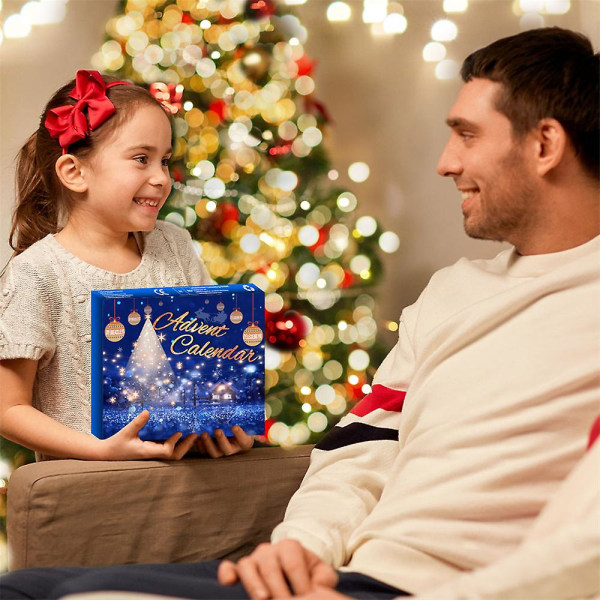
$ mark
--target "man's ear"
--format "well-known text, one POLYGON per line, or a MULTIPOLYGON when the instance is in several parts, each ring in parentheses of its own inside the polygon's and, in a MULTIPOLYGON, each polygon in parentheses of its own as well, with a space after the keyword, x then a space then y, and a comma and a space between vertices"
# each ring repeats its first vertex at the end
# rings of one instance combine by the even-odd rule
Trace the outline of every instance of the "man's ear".
POLYGON ((538 124, 535 130, 537 171, 540 176, 545 175, 560 164, 564 157, 568 142, 567 134, 560 122, 552 118, 544 118, 538 124))
POLYGON ((85 176, 84 168, 80 160, 72 154, 64 154, 56 161, 55 168, 57 175, 63 186, 73 192, 82 193, 87 191, 88 185, 85 176))

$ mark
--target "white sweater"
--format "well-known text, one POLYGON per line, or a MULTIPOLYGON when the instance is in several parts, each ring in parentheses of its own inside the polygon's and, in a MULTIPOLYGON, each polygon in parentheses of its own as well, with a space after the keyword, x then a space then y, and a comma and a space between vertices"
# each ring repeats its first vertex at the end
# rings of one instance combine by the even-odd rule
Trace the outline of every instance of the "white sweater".
POLYGON ((70 253, 50 234, 11 260, 0 284, 0 359, 26 358, 39 361, 33 392, 33 406, 58 421, 76 430, 90 433, 90 406, 91 334, 90 291, 96 289, 121 289, 150 287, 211 284, 212 281, 204 265, 195 252, 188 232, 170 223, 159 221, 153 231, 135 235, 142 250, 141 263, 131 273, 119 274, 90 265, 70 253))
MULTIPOLYGON (((316 447, 304 482, 289 504, 284 522, 275 529, 272 539, 295 538, 337 568, 363 573, 416 595, 427 591, 431 598, 486 598, 476 580, 458 587, 471 590, 464 596, 451 585, 462 573, 474 574, 507 558, 517 550, 537 516, 584 453, 588 431, 600 409, 600 237, 577 248, 549 255, 521 256, 508 249, 492 260, 470 261, 464 259, 435 275, 417 302, 402 313, 398 343, 379 368, 372 390, 316 447)), ((512 598, 515 587, 510 568, 501 572, 498 598, 512 598)), ((550 571, 559 577, 566 553, 558 551, 550 571)), ((548 565, 538 581, 548 580, 548 565)), ((582 551, 589 559, 590 540, 582 551)), ((599 548, 592 547, 597 562, 599 548)), ((528 567, 535 570, 535 558, 528 567)))

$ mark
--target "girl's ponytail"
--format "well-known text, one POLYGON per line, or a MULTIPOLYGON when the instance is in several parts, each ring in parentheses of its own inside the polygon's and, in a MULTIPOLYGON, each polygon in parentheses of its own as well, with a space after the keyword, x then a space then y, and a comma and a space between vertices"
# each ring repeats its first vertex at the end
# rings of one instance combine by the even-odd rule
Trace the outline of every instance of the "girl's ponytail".
POLYGON ((15 184, 16 192, 16 206, 14 210, 9 240, 16 256, 49 233, 56 233, 58 229, 59 205, 58 198, 53 197, 57 190, 50 190, 48 184, 53 188, 52 181, 48 181, 43 177, 44 167, 37 158, 38 132, 34 132, 29 138, 17 155, 15 184))

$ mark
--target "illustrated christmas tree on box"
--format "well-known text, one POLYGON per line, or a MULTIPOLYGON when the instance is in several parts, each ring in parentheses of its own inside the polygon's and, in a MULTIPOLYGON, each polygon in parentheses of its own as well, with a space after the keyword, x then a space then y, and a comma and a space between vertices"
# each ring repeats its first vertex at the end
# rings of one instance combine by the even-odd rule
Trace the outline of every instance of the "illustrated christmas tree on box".
POLYGON ((92 433, 101 438, 112 436, 143 410, 151 411, 149 422, 140 432, 141 439, 162 440, 177 432, 184 434, 210 432, 219 427, 229 436, 233 425, 239 425, 249 434, 264 434, 264 293, 252 284, 92 291, 92 433))

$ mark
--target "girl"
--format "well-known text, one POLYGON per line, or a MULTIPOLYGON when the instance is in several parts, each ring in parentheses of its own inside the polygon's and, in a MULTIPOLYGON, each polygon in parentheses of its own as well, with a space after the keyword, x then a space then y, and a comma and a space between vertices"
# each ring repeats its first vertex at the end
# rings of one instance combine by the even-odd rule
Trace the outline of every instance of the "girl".
POLYGON ((156 218, 171 189, 168 163, 171 152, 171 123, 159 102, 147 90, 113 78, 104 78, 96 71, 79 71, 74 80, 57 91, 45 109, 38 129, 28 140, 17 156, 17 201, 10 237, 14 253, 0 284, 0 435, 35 450, 38 460, 51 457, 102 460, 153 458, 180 459, 196 443, 200 452, 217 457, 250 449, 253 439, 237 426, 230 440, 218 429, 214 440, 207 434, 186 436, 174 434, 164 444, 140 440, 138 433, 150 416, 146 410, 119 432, 103 441, 90 434, 90 289, 104 289, 213 284, 203 262, 195 255, 188 232, 156 218))

